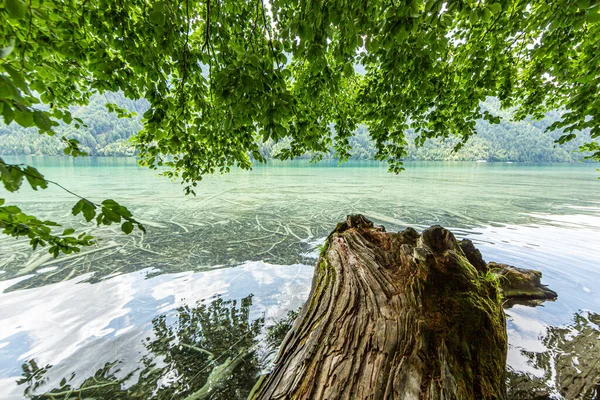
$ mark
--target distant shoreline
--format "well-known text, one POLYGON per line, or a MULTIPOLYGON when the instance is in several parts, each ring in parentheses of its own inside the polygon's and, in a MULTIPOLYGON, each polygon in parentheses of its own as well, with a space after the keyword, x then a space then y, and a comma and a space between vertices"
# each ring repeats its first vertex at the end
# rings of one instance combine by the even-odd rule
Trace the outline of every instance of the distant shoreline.
MULTIPOLYGON (((466 160, 459 160, 437 159, 428 160, 424 159, 409 159, 402 162, 406 163, 421 162, 443 163, 441 162, 464 163, 473 163, 484 164, 488 163, 499 164, 585 164, 594 164, 598 162, 591 160, 554 161, 527 161, 493 160, 478 159, 466 160)), ((22 154, 0 154, 1 157, 28 158, 42 158, 71 159, 75 160, 78 159, 67 155, 46 155, 32 154, 28 155, 22 154)), ((79 157, 79 159, 93 159, 91 158, 106 159, 114 158, 123 159, 137 159, 137 156, 123 155, 92 155, 79 157)), ((341 163, 342 165, 348 162, 364 162, 385 164, 387 161, 380 161, 372 158, 368 159, 360 159, 352 158, 341 163)), ((305 161, 310 163, 310 158, 301 157, 290 160, 282 160, 275 158, 268 158, 267 162, 271 161, 278 162, 292 162, 305 161)), ((327 162, 339 162, 338 158, 327 158, 315 163, 317 164, 327 162)), ((266 164, 253 160, 253 165, 264 165, 266 164)))

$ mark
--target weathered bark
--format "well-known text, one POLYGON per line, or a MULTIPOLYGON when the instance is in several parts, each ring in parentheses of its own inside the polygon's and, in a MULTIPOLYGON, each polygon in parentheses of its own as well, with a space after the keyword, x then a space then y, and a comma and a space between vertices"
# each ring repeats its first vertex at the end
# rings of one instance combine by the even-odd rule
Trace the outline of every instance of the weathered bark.
POLYGON ((459 244, 465 255, 471 264, 482 274, 492 274, 497 277, 504 301, 504 307, 507 308, 515 304, 537 305, 545 301, 557 299, 557 293, 541 283, 542 273, 536 270, 524 269, 499 263, 493 262, 486 263, 483 258, 479 250, 475 248, 472 242, 467 239, 463 239, 459 244))
POLYGON ((490 272, 498 276, 503 295, 505 300, 514 302, 519 301, 535 300, 540 301, 553 300, 557 298, 556 292, 541 284, 541 272, 534 270, 529 270, 515 267, 499 263, 491 262, 487 264, 490 272))
POLYGON ((497 399, 505 397, 505 369, 507 346, 505 318, 497 281, 491 274, 478 270, 468 260, 452 233, 439 226, 430 227, 420 235, 410 228, 398 233, 388 233, 361 216, 349 216, 329 237, 317 264, 310 297, 284 341, 272 372, 258 382, 251 397, 261 399, 497 399))

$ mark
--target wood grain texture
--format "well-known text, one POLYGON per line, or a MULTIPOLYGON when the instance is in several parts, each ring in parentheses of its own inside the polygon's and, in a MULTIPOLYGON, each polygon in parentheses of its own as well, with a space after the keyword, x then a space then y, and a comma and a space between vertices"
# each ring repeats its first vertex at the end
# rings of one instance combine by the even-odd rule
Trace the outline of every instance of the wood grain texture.
POLYGON ((271 373, 258 382, 250 396, 255 399, 499 399, 505 396, 505 369, 507 346, 506 325, 497 283, 471 265, 451 232, 439 226, 432 227, 419 234, 410 228, 398 233, 388 233, 361 215, 350 216, 331 233, 317 263, 309 299, 285 339, 271 373))

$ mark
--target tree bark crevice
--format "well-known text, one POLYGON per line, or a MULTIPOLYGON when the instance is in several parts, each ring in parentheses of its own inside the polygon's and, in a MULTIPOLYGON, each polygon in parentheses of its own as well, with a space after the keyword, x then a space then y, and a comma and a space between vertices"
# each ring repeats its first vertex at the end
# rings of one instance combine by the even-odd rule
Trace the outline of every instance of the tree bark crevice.
POLYGON ((420 234, 410 227, 399 233, 388 233, 361 215, 354 215, 339 224, 327 239, 317 263, 309 298, 282 344, 271 373, 257 384, 251 397, 257 399, 498 399, 505 398, 506 357, 507 347, 506 325, 498 276, 492 273, 470 242, 458 242, 451 232, 439 226, 428 228, 420 234))

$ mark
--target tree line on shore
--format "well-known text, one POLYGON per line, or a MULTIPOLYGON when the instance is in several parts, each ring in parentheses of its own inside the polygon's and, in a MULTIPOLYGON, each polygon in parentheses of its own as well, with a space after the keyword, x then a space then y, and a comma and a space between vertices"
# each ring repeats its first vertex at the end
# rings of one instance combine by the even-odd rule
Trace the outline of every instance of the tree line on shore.
MULTIPOLYGON (((409 151, 406 160, 417 161, 471 161, 478 160, 516 162, 574 162, 583 160, 585 154, 577 150, 588 139, 588 135, 578 135, 576 139, 562 145, 554 142, 562 135, 561 131, 546 132, 546 128, 561 118, 559 112, 550 112, 541 120, 512 121, 510 111, 500 109, 500 103, 495 98, 489 98, 481 105, 482 109, 501 116, 501 122, 495 125, 483 120, 477 122, 477 133, 459 151, 453 151, 459 140, 453 137, 427 140, 420 147, 415 144, 416 135, 409 131, 407 136, 409 151)), ((78 140, 82 150, 93 156, 132 156, 136 154, 135 146, 130 139, 142 128, 142 115, 148 108, 146 100, 131 100, 118 93, 93 96, 88 107, 73 107, 72 114, 82 119, 86 126, 63 125, 57 128, 57 136, 40 135, 35 128, 24 128, 14 123, 0 126, 0 155, 62 155, 64 147, 62 136, 78 140), (105 107, 106 103, 115 104, 136 114, 128 118, 122 118, 105 107)), ((349 140, 352 148, 350 159, 370 160, 375 158, 376 148, 365 126, 360 126, 349 140)), ((290 146, 290 140, 286 138, 278 142, 269 139, 259 143, 260 152, 266 159, 277 158, 278 152, 290 146)), ((333 148, 323 157, 331 159, 335 158, 335 152, 333 148)), ((312 154, 307 152, 299 158, 311 158, 312 154)))

